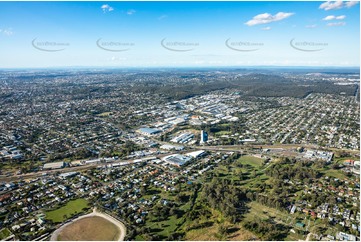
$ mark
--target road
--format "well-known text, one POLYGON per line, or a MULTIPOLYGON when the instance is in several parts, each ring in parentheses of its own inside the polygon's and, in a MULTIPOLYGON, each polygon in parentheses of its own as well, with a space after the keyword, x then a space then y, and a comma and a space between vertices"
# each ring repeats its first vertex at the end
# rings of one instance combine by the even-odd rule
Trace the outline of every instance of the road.
MULTIPOLYGON (((301 146, 306 148, 317 149, 320 147, 314 145, 294 144, 278 144, 276 145, 231 145, 209 146, 186 146, 187 149, 176 153, 185 153, 189 152, 193 150, 202 150, 219 151, 236 152, 247 153, 251 153, 252 149, 267 148, 271 149, 282 148, 286 150, 296 149, 296 148, 301 146)), ((80 171, 85 170, 102 165, 121 162, 121 160, 109 163, 98 163, 86 165, 70 167, 60 169, 43 171, 29 173, 17 175, 9 176, 0 176, 0 182, 7 182, 19 180, 24 179, 28 179, 32 178, 41 177, 44 173, 48 174, 52 174, 58 172, 62 173, 66 172, 75 171, 80 171)), ((160 154, 156 156, 159 158, 161 158, 165 156, 175 154, 174 152, 166 154, 160 154)), ((348 152, 353 153, 359 153, 359 151, 351 150, 347 150, 348 152)), ((171 143, 161 142, 165 144, 169 144, 171 143)), ((338 150, 336 149, 329 149, 332 150, 338 150)))
POLYGON ((10 176, 0 176, 0 181, 5 182, 7 182, 17 180, 27 179, 39 177, 43 175, 44 173, 49 174, 57 173, 58 172, 63 173, 73 171, 77 171, 86 170, 90 168, 98 166, 100 164, 92 164, 88 165, 78 166, 64 168, 51 170, 47 170, 22 174, 10 176))

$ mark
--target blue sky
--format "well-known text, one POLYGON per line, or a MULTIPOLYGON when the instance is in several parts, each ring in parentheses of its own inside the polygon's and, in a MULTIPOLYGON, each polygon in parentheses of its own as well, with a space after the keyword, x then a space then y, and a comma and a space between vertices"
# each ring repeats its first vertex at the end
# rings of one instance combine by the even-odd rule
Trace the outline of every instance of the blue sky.
POLYGON ((0 68, 35 67, 92 66, 104 67, 109 66, 129 67, 229 66, 359 66, 360 40, 360 6, 357 2, 257 2, 116 2, 0 2, 0 68))

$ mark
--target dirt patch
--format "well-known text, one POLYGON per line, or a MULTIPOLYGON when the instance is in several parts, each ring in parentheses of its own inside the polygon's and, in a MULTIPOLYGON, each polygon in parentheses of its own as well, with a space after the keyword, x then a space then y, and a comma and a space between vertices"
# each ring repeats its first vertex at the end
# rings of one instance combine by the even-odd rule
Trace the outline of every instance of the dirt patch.
POLYGON ((120 232, 119 228, 114 224, 106 219, 98 216, 93 216, 89 217, 86 217, 76 221, 64 227, 58 235, 57 240, 60 241, 115 241, 119 239, 120 232))

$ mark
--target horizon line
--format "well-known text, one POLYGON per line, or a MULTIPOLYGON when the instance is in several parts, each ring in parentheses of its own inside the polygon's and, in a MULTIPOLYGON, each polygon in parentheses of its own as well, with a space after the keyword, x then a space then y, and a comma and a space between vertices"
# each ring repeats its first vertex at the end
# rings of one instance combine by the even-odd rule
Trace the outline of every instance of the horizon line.
POLYGON ((229 68, 284 68, 326 68, 331 69, 329 68, 350 69, 360 69, 361 66, 307 66, 299 65, 301 66, 296 66, 268 65, 256 65, 252 66, 61 66, 39 67, 0 67, 0 70, 23 69, 82 69, 80 68, 87 69, 91 68, 104 69, 157 69, 161 68, 172 69, 178 69, 191 68, 195 69, 216 68, 224 69, 229 68))

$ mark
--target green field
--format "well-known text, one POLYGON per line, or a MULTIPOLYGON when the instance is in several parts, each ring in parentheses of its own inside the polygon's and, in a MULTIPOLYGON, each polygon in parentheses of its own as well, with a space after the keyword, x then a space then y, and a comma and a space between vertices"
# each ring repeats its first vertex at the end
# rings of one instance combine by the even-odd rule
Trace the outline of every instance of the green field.
POLYGON ((229 135, 232 133, 229 131, 219 131, 215 133, 217 136, 225 135, 229 135))
POLYGON ((112 114, 112 112, 102 112, 104 113, 97 114, 97 116, 102 117, 106 117, 112 114))
POLYGON ((238 159, 238 162, 242 163, 241 164, 254 166, 255 167, 260 167, 262 165, 263 161, 263 159, 252 156, 246 155, 247 156, 243 156, 238 159))
MULTIPOLYGON (((306 224, 308 223, 308 220, 303 221, 301 218, 303 216, 297 216, 297 214, 292 215, 278 210, 278 209, 268 207, 261 204, 257 202, 251 202, 248 204, 250 209, 249 211, 245 216, 243 223, 254 220, 254 218, 259 218, 263 220, 271 218, 274 218, 274 221, 278 223, 293 227, 293 226, 296 222, 300 220, 306 224)), ((301 240, 305 239, 305 237, 296 233, 289 232, 288 236, 284 239, 287 240, 301 240)))
POLYGON ((88 202, 84 199, 78 199, 76 200, 70 201, 65 205, 55 210, 50 211, 46 212, 46 219, 51 220, 54 222, 62 222, 83 211, 83 209, 89 208, 88 202))
POLYGON ((11 235, 11 233, 9 229, 5 228, 4 228, 0 230, 0 240, 3 240, 11 235))
POLYGON ((339 170, 332 169, 328 169, 324 171, 322 171, 325 175, 325 176, 338 178, 339 179, 346 179, 347 177, 343 171, 339 170))
POLYGON ((282 223, 286 224, 291 223, 292 225, 294 218, 290 214, 280 211, 274 208, 271 208, 267 206, 265 206, 257 202, 251 202, 247 205, 249 206, 249 211, 245 216, 244 222, 245 221, 246 222, 250 220, 252 220, 256 217, 263 219, 267 219, 271 217, 275 217, 276 218, 282 223))

